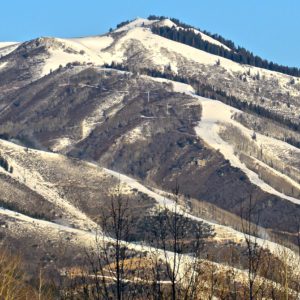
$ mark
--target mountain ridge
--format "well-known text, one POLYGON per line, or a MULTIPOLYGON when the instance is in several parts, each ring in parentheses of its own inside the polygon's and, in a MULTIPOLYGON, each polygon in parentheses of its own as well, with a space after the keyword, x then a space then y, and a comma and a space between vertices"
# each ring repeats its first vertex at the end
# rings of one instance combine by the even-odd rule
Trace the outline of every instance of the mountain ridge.
MULTIPOLYGON (((0 48, 0 107, 0 185, 3 191, 0 201, 0 237, 4 236, 14 251, 24 242, 26 262, 33 275, 40 259, 47 272, 57 274, 68 268, 84 265, 84 247, 96 240, 98 231, 103 232, 109 199, 126 199, 126 210, 134 221, 130 237, 126 241, 133 257, 141 251, 147 256, 150 252, 149 221, 156 221, 163 206, 171 215, 178 213, 190 227, 206 226, 209 230, 202 256, 207 264, 207 256, 213 254, 213 263, 224 265, 228 253, 235 250, 240 256, 240 261, 231 266, 244 272, 246 265, 247 236, 273 258, 277 257, 276 250, 286 246, 294 252, 299 245, 300 185, 300 133, 300 86, 299 79, 289 75, 235 62, 228 59, 153 33, 152 26, 175 28, 172 20, 138 20, 126 22, 104 35, 67 39, 45 37, 6 47, 0 48), (249 205, 252 216, 250 220, 242 213, 249 205), (58 245, 68 249, 60 257, 58 245), (250 231, 246 232, 244 226, 248 220, 250 231), (43 229, 49 230, 49 239, 43 229), (76 253, 74 262, 70 257, 76 253), (30 252, 35 249, 35 258, 30 252)), ((115 243, 109 230, 103 234, 104 244, 115 243)), ((193 232, 186 232, 187 244, 194 238, 193 232)), ((166 248, 171 257, 177 254, 166 248)), ((276 280, 268 273, 267 280, 276 280)), ((214 40, 216 46, 221 42, 214 40)), ((184 259, 189 259, 185 252, 184 259)))

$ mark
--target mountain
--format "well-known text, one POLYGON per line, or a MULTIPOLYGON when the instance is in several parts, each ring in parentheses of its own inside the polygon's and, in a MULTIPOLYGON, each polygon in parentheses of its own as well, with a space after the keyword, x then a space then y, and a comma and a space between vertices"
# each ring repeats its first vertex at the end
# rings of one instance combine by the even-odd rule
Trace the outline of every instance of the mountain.
MULTIPOLYGON (((84 265, 84 251, 96 243, 98 230, 105 232, 103 222, 107 217, 102 216, 111 197, 126 198, 128 215, 134 220, 128 242, 130 251, 141 251, 141 246, 158 248, 147 235, 150 227, 149 222, 160 215, 155 208, 166 206, 172 215, 178 204, 190 229, 185 232, 188 245, 194 239, 193 232, 199 223, 208 231, 201 257, 207 262, 213 260, 222 270, 228 263, 226 256, 231 248, 241 255, 241 260, 230 265, 242 272, 247 268, 245 251, 248 234, 261 247, 276 257, 277 248, 292 253, 299 245, 300 203, 300 85, 298 77, 270 70, 270 63, 266 63, 263 68, 237 62, 232 58, 243 51, 219 36, 200 31, 174 20, 150 17, 120 24, 117 29, 100 36, 67 39, 43 37, 21 43, 0 43, 0 182, 2 194, 0 200, 0 235, 4 242, 15 254, 21 246, 24 260, 32 277, 37 276, 37 266, 42 265, 48 275, 55 273, 56 278, 65 270, 84 265), (256 224, 256 231, 245 232, 244 222, 256 224), (243 214, 245 208, 250 205, 251 216, 243 214), (217 48, 219 55, 212 54, 217 48)), ((276 65, 273 69, 282 70, 286 73, 297 72, 276 65)), ((273 282, 279 282, 270 275, 259 275, 273 282)), ((110 241, 110 232, 106 232, 105 241, 110 241)), ((253 57, 247 51, 244 57, 253 57)))

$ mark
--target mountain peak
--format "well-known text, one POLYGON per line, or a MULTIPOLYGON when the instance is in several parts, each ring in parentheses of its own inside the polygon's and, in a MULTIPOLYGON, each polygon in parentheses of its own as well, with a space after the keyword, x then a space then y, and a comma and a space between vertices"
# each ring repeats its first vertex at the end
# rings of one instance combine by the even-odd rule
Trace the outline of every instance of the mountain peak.
POLYGON ((126 31, 132 29, 136 27, 148 26, 153 24, 154 23, 158 21, 159 20, 150 20, 142 18, 137 18, 132 21, 121 23, 119 27, 117 25, 117 30, 116 28, 115 32, 119 32, 126 31))

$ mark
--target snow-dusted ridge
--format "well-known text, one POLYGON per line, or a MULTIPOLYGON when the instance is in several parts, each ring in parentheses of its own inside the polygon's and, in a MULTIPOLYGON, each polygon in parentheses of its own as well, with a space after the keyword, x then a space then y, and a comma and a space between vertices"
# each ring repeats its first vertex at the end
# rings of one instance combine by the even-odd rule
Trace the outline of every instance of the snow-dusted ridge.
MULTIPOLYGON (((184 28, 175 24, 174 22, 167 18, 163 20, 150 20, 142 18, 138 18, 121 27, 113 31, 116 32, 121 32, 130 30, 134 28, 141 27, 148 27, 152 25, 156 26, 157 27, 164 27, 175 28, 178 30, 188 30, 184 28)), ((218 41, 198 30, 191 27, 190 30, 193 30, 196 34, 200 34, 203 40, 216 45, 223 47, 224 49, 231 50, 230 48, 218 41)))
POLYGON ((7 55, 12 52, 18 47, 20 43, 16 42, 0 42, 0 57, 3 56, 7 55))
POLYGON ((142 18, 136 18, 136 19, 121 27, 113 31, 116 32, 121 32, 130 30, 134 28, 139 27, 148 26, 158 22, 158 20, 150 20, 142 18))
MULTIPOLYGON (((252 74, 257 74, 258 72, 267 79, 276 76, 282 88, 291 81, 291 76, 247 65, 242 65, 222 57, 217 56, 181 43, 173 41, 152 33, 149 27, 154 26, 167 26, 172 27, 177 25, 168 19, 164 20, 148 20, 139 18, 122 27, 119 28, 113 32, 98 36, 64 39, 52 38, 72 50, 68 53, 61 48, 48 48, 50 56, 45 59, 43 69, 39 76, 47 75, 51 70, 53 71, 61 65, 64 66, 68 63, 72 62, 89 63, 98 66, 102 66, 113 62, 126 63, 128 58, 127 53, 129 44, 136 41, 142 45, 145 50, 143 54, 151 63, 151 67, 158 67, 163 68, 170 65, 176 74, 178 62, 181 58, 206 66, 214 66, 219 59, 222 67, 230 73, 240 72, 241 73, 247 72, 250 68, 252 74), (116 35, 115 33, 121 33, 116 35)), ((202 38, 212 43, 220 45, 220 42, 215 40, 199 31, 194 29, 196 33, 201 34, 202 38)), ((15 44, 8 47, 12 52, 14 49, 10 47, 16 47, 20 44, 15 44)), ((0 48, 0 55, 2 50, 7 48, 0 48)), ((222 43, 222 47, 227 48, 222 43)), ((297 92, 293 90, 292 93, 297 92)))
POLYGON ((203 40, 215 45, 223 47, 225 49, 230 51, 231 49, 227 46, 220 42, 205 34, 197 29, 191 27, 188 29, 182 27, 177 25, 169 19, 163 19, 165 20, 157 21, 155 24, 154 22, 155 26, 164 27, 175 28, 178 30, 191 30, 196 34, 200 34, 203 40))
POLYGON ((14 45, 18 44, 18 42, 0 42, 0 49, 14 45))

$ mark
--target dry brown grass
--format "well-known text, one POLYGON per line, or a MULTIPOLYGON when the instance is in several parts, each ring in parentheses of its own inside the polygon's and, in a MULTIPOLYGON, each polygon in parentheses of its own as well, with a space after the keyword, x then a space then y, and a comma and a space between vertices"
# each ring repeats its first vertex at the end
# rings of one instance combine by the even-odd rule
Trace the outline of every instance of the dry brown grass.
POLYGON ((29 284, 26 280, 26 273, 25 273, 21 258, 18 256, 10 254, 7 250, 0 249, 0 299, 7 300, 49 300, 54 299, 50 290, 46 290, 44 287, 44 282, 42 277, 42 273, 40 273, 39 280, 39 288, 36 289, 29 284))
POLYGON ((19 257, 11 255, 5 250, 0 250, 0 299, 12 300, 25 299, 34 299, 34 295, 33 291, 25 282, 24 274, 22 270, 21 264, 21 260, 19 257))

